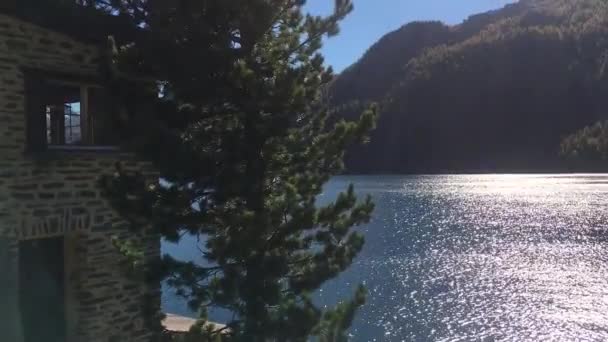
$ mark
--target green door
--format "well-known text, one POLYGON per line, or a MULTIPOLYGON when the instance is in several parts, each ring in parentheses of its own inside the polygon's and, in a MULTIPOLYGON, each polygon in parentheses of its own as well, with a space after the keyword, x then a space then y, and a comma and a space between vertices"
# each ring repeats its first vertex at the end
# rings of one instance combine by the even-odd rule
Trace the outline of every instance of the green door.
POLYGON ((64 245, 63 238, 54 238, 52 239, 41 239, 21 242, 19 253, 19 275, 20 307, 24 338, 25 342, 65 342, 65 332, 66 328, 65 315, 64 258, 64 245))
POLYGON ((0 327, 0 341, 21 341, 21 325, 20 318, 18 314, 18 292, 17 283, 18 279, 16 250, 13 250, 13 240, 0 237, 0 327))

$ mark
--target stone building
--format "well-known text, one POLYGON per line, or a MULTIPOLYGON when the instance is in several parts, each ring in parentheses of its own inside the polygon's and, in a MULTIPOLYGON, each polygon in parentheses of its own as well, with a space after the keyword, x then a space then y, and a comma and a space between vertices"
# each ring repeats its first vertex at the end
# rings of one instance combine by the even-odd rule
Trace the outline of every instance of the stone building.
POLYGON ((160 237, 152 232, 132 233, 126 229, 126 224, 110 207, 97 186, 98 176, 113 172, 116 163, 120 162, 127 168, 155 175, 149 165, 117 147, 108 113, 119 106, 107 94, 100 80, 100 65, 105 37, 97 37, 87 30, 86 16, 72 22, 72 32, 64 22, 55 21, 37 8, 35 15, 30 6, 19 6, 31 0, 18 0, 7 6, 0 4, 0 342, 109 341, 151 341, 155 336, 146 319, 147 310, 160 306, 159 287, 146 285, 143 279, 126 275, 122 256, 113 245, 113 237, 128 239, 144 248, 146 258, 158 258, 160 250, 160 237))

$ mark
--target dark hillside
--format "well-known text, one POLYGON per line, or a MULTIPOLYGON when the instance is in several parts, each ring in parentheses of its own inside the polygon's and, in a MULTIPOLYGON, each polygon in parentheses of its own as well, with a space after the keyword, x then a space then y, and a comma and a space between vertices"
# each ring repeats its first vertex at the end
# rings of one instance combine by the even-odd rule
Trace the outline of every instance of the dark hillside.
MULTIPOLYGON (((518 171, 549 170, 560 168, 559 145, 563 137, 578 129, 605 117, 608 113, 608 89, 605 69, 608 62, 608 17, 605 3, 599 0, 528 0, 488 13, 471 17, 460 26, 448 27, 438 23, 409 24, 385 37, 358 62, 337 78, 332 89, 334 104, 343 105, 354 102, 378 101, 382 103, 384 110, 371 144, 351 151, 348 164, 350 172, 518 171)), ((346 110, 341 115, 348 116, 356 112, 346 110)))

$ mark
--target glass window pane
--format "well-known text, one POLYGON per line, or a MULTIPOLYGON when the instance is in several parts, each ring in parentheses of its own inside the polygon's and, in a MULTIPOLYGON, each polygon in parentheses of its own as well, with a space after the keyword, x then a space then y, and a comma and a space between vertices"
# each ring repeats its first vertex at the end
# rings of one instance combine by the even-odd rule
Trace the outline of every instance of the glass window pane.
POLYGON ((82 133, 80 115, 80 97, 81 91, 79 86, 51 85, 46 93, 46 127, 47 143, 54 145, 73 145, 82 144, 82 133))
POLYGON ((65 104, 64 119, 65 130, 64 134, 65 134, 64 140, 66 145, 73 145, 82 143, 81 135, 80 114, 80 102, 74 102, 65 104))
POLYGON ((51 117, 51 111, 50 106, 45 106, 46 114, 45 112, 46 120, 46 136, 47 144, 52 144, 52 140, 51 117))

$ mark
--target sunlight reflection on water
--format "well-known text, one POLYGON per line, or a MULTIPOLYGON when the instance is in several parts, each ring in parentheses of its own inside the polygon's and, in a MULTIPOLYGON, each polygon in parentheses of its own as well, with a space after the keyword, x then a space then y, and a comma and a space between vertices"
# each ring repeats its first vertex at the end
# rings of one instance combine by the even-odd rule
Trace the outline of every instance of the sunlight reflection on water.
MULTIPOLYGON (((351 182, 355 183, 359 192, 372 194, 377 205, 373 221, 361 230, 366 236, 366 245, 352 268, 323 288, 317 298, 319 303, 330 305, 349 297, 357 284, 364 282, 369 291, 368 301, 357 317, 351 332, 354 341, 608 341, 608 190, 608 175, 459 175, 455 176, 403 176, 337 177, 329 183, 321 201, 333 198, 351 182)), ((182 258, 198 260, 194 241, 185 241, 179 246, 163 244, 164 251, 182 258)), ((181 301, 165 289, 162 306, 171 313, 188 314, 181 301)), ((219 321, 227 320, 226 313, 212 312, 210 318, 219 321)))
POLYGON ((608 340, 608 287, 607 210, 608 175, 468 175, 464 176, 362 177, 339 177, 329 185, 325 194, 329 199, 349 182, 355 182, 360 192, 373 194, 378 208, 372 223, 363 229, 368 243, 352 269, 325 287, 320 300, 329 304, 348 296, 355 284, 365 282, 370 292, 367 305, 362 309, 352 332, 355 341, 597 341, 608 340))

